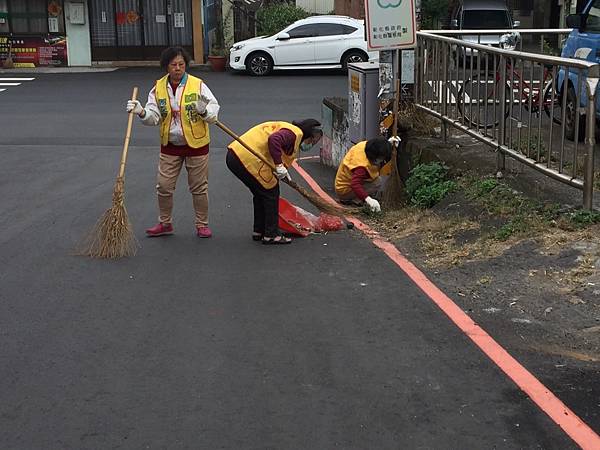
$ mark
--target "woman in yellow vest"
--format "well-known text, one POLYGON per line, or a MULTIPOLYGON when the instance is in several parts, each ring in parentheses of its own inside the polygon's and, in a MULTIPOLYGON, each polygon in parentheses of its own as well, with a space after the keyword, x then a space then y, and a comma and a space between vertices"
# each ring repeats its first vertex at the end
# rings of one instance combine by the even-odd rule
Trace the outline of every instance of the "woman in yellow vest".
POLYGON ((236 141, 229 144, 226 163, 231 172, 245 184, 253 195, 254 215, 254 221, 252 239, 267 245, 274 244, 291 244, 291 239, 281 235, 278 228, 279 202, 279 180, 286 178, 290 179, 288 169, 297 157, 299 150, 308 151, 322 138, 321 124, 316 119, 307 119, 299 122, 266 122, 255 126, 242 135, 241 139, 248 145, 267 160, 275 165, 276 171, 272 172, 271 168, 236 141))
POLYGON ((338 169, 335 180, 335 191, 341 203, 364 202, 373 212, 381 212, 381 207, 379 201, 373 197, 382 189, 383 184, 381 178, 383 166, 391 160, 392 148, 392 143, 399 143, 399 138, 395 137, 389 139, 378 137, 357 144, 348 151, 338 169))
POLYGON ((168 73, 156 82, 149 94, 144 108, 139 101, 127 101, 127 111, 136 113, 145 125, 160 126, 161 148, 158 169, 157 189, 159 212, 159 223, 153 227, 146 230, 147 236, 152 237, 168 235, 173 233, 172 217, 173 197, 178 177, 184 164, 188 173, 188 185, 193 198, 196 231, 197 237, 210 238, 212 233, 208 225, 208 166, 210 137, 208 124, 216 122, 219 110, 219 104, 210 90, 202 80, 185 72, 191 58, 182 47, 170 47, 163 51, 160 58, 161 67, 168 73))

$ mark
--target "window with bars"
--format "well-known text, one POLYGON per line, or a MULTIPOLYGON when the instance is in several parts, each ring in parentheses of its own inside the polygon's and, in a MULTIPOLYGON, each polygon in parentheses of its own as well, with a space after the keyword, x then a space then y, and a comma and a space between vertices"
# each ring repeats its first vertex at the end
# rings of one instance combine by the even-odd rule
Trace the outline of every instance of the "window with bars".
POLYGON ((11 33, 18 34, 36 34, 59 33, 64 34, 65 30, 63 6, 63 0, 8 0, 7 5, 8 28, 11 33))

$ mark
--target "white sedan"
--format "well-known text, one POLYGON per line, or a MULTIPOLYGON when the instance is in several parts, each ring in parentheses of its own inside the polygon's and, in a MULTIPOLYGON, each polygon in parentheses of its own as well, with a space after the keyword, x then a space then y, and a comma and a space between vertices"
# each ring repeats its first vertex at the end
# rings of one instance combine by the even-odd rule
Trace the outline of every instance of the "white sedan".
POLYGON ((268 74, 274 69, 346 69, 349 63, 376 60, 378 56, 377 52, 368 52, 364 34, 364 21, 342 16, 315 16, 300 20, 285 28, 277 34, 272 36, 262 36, 234 43, 230 51, 230 65, 233 70, 245 70, 249 73, 256 76, 263 76, 268 74))

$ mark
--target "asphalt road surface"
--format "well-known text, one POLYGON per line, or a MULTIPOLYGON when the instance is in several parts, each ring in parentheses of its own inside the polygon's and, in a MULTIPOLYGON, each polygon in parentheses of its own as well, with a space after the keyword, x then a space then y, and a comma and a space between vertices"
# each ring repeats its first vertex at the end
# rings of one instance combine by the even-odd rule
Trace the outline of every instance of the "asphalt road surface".
MULTIPOLYGON (((126 205, 141 245, 137 256, 112 262, 73 256, 74 247, 110 204, 127 118, 123 108, 135 84, 145 95, 160 72, 151 68, 105 73, 32 75, 36 78, 0 92, 0 212, 0 449, 569 449, 576 445, 461 333, 382 252, 355 230, 297 239, 291 246, 267 247, 251 241, 251 197, 245 187, 227 171, 224 161, 228 137, 214 127, 210 163, 210 219, 215 237, 206 241, 195 237, 190 196, 182 173, 176 196, 174 237, 146 240, 143 229, 156 223, 155 176, 158 153, 158 130, 135 123, 126 179, 126 205)), ((264 120, 320 117, 322 97, 347 95, 343 74, 283 74, 262 79, 230 74, 200 73, 222 104, 221 120, 239 133, 264 120)), ((309 210, 310 206, 285 187, 282 195, 309 210)))

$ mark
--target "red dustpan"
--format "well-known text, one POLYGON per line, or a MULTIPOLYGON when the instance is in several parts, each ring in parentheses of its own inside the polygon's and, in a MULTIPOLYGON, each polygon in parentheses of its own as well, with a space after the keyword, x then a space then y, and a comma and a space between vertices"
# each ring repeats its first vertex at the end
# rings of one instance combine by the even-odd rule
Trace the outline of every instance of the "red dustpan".
POLYGON ((343 228, 344 224, 341 218, 323 213, 318 217, 294 205, 280 196, 279 201, 279 229, 285 233, 297 236, 305 237, 312 233, 317 233, 327 231, 336 231, 343 228))
POLYGON ((305 237, 314 231, 314 224, 316 223, 317 217, 297 207, 285 199, 281 197, 279 199, 279 227, 281 231, 294 235, 305 237))

